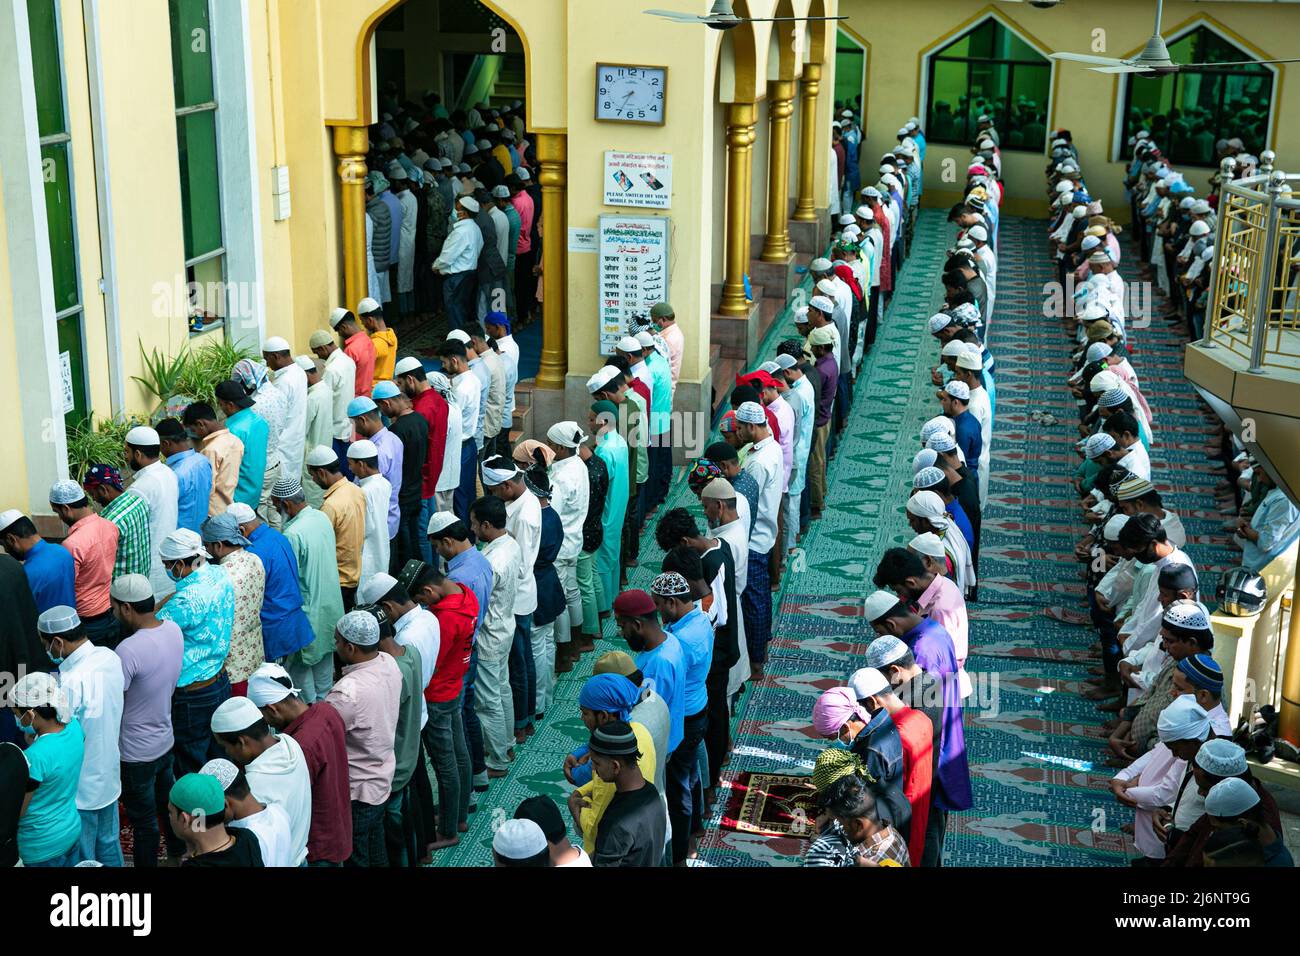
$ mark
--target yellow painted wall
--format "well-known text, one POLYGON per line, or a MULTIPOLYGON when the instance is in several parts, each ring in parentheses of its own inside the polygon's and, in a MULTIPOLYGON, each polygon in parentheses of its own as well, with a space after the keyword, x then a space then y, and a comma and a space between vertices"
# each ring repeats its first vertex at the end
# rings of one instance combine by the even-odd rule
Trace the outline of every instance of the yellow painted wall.
MULTIPOLYGON (((39 452, 39 447, 30 449, 21 441, 10 443, 4 481, 0 483, 0 509, 18 508, 25 509, 28 504, 28 490, 26 454, 39 452)), ((14 333, 14 323, 0 316, 0 403, 6 409, 16 409, 21 407, 17 352, 14 333)), ((0 228, 0 294, 0 301, 9 301, 8 294, 10 288, 9 255, 7 230, 0 228)), ((0 188, 0 221, 4 216, 4 190, 0 188)))
MULTIPOLYGON (((876 0, 839 0, 840 12, 849 15, 848 26, 873 44, 867 81, 869 125, 863 155, 877 156, 896 143, 897 122, 916 114, 924 120, 925 104, 919 101, 922 78, 921 51, 961 34, 963 26, 992 8, 1023 35, 1052 51, 1091 52, 1091 31, 1097 26, 1106 28, 1106 51, 1100 55, 1122 57, 1136 53, 1151 34, 1155 4, 1116 0, 1071 1, 1052 9, 1036 9, 1025 3, 988 3, 977 0, 909 0, 906 16, 882 16, 876 0)), ((1128 214, 1122 188, 1125 164, 1111 161, 1115 110, 1122 108, 1122 78, 1090 71, 1083 64, 1058 63, 1047 128, 1069 128, 1073 133, 1090 191, 1101 198, 1109 214, 1122 221, 1128 214)), ((1238 45, 1274 58, 1300 57, 1300 7, 1293 4, 1172 0, 1164 4, 1163 34, 1178 32, 1192 19, 1208 19, 1238 45)), ((1277 152, 1281 169, 1300 164, 1300 125, 1295 122, 1298 77, 1294 65, 1281 65, 1274 87, 1275 119, 1273 140, 1266 145, 1277 152)), ((1042 174, 1046 155, 1003 150, 1003 170, 1009 198, 1008 211, 1041 215, 1043 207, 1042 174)), ((956 200, 970 154, 964 149, 933 144, 927 150, 925 202, 944 206, 956 200), (944 179, 943 159, 954 158, 956 179, 944 179)), ((1212 170, 1189 169, 1187 179, 1204 195, 1212 170)))

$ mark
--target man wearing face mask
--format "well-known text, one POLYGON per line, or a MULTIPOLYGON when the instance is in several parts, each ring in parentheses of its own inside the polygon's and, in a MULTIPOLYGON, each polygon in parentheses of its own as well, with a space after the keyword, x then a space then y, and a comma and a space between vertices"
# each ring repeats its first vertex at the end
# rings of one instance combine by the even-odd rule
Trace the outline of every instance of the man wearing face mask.
POLYGON ((124 695, 120 740, 122 800, 133 831, 133 866, 156 868, 160 836, 158 818, 156 794, 168 792, 174 780, 172 769, 173 757, 172 699, 181 672, 184 640, 175 622, 158 620, 151 585, 143 574, 127 574, 115 580, 110 587, 110 605, 124 637, 114 650, 121 663, 124 695))
POLYGON ((59 605, 39 615, 37 630, 49 659, 58 666, 58 679, 67 707, 67 715, 80 722, 85 738, 84 756, 77 791, 76 804, 82 825, 78 851, 82 860, 94 860, 106 866, 123 866, 116 801, 121 794, 119 737, 123 706, 123 668, 115 652, 90 642, 84 625, 73 608, 59 605))
POLYGON ((858 756, 875 782, 875 790, 880 800, 882 819, 903 834, 909 833, 911 809, 903 790, 904 768, 902 741, 897 728, 887 710, 879 706, 868 697, 865 704, 857 699, 855 689, 844 686, 830 689, 820 696, 813 709, 813 727, 820 736, 833 739, 858 756))
POLYGON ((231 694, 230 681, 223 666, 230 647, 234 624, 235 594, 230 579, 220 567, 208 563, 211 556, 203 547, 199 534, 181 528, 164 537, 159 546, 159 555, 167 575, 175 584, 175 591, 156 613, 159 619, 176 623, 183 636, 183 663, 172 705, 175 769, 178 776, 197 771, 207 760, 223 755, 210 733, 211 714, 231 694))
POLYGON ((81 825, 75 800, 82 768, 85 739, 80 723, 68 714, 64 695, 56 680, 49 674, 38 672, 26 675, 17 682, 9 698, 9 709, 28 746, 25 752, 27 787, 17 826, 17 848, 25 867, 72 867, 78 862, 81 825))

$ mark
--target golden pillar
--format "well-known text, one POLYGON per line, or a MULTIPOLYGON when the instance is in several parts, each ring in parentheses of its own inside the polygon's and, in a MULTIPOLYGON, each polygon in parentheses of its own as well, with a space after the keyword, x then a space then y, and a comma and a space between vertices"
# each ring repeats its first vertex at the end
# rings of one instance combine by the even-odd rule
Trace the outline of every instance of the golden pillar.
POLYGON ((567 219, 567 136, 562 133, 535 133, 536 150, 540 165, 538 180, 542 190, 542 208, 544 215, 542 237, 542 263, 544 288, 543 305, 543 343, 539 370, 536 382, 538 388, 563 389, 567 372, 566 265, 567 219))
POLYGON ((743 316, 749 315, 749 307, 743 286, 749 259, 750 199, 750 180, 752 173, 752 145, 755 139, 755 107, 753 103, 736 103, 728 105, 726 133, 727 163, 726 229, 723 285, 719 310, 722 315, 743 316))
MULTIPOLYGON (((1281 681, 1278 735, 1296 746, 1300 746, 1300 599, 1300 591, 1292 591, 1287 652, 1284 660, 1281 681)), ((1300 576, 1296 577, 1292 588, 1300 586, 1300 576)))
POLYGON ((796 221, 817 221, 814 195, 814 175, 816 159, 817 121, 817 102, 820 88, 821 64, 808 62, 803 68, 803 78, 801 84, 801 126, 797 206, 792 218, 796 221))
POLYGON ((768 90, 770 130, 769 139, 768 184, 767 195, 767 227, 763 250, 760 257, 763 261, 783 263, 787 261, 792 251, 788 231, 789 203, 789 163, 790 121, 793 113, 794 81, 790 80, 769 81, 768 90))
POLYGON ((340 186, 342 222, 343 267, 345 307, 354 311, 360 300, 368 295, 368 278, 366 261, 365 194, 367 131, 365 127, 335 126, 333 130, 333 149, 338 161, 337 170, 340 186))

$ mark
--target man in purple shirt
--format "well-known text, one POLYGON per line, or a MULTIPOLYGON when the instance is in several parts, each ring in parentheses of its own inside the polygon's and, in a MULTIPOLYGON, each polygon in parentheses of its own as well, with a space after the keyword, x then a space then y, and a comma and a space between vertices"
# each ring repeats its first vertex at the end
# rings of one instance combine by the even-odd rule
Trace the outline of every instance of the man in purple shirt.
POLYGON ((833 449, 832 425, 834 404, 838 387, 838 367, 833 353, 834 347, 828 325, 811 331, 808 340, 815 362, 815 367, 823 382, 819 395, 814 420, 814 434, 810 456, 808 477, 809 481, 811 512, 813 517, 820 517, 826 494, 826 475, 827 461, 833 449))
POLYGON ((180 629, 173 621, 159 621, 154 612, 155 600, 149 578, 139 574, 128 574, 115 579, 110 586, 110 606, 124 637, 114 650, 121 662, 124 679, 124 702, 120 731, 122 799, 134 833, 133 856, 135 867, 157 867, 160 834, 155 793, 168 793, 173 782, 172 759, 173 738, 171 701, 181 673, 184 640, 180 629))
POLYGON ((359 435, 371 441, 378 451, 378 467, 381 475, 389 481, 391 488, 389 509, 387 517, 389 539, 396 537, 400 520, 399 497, 402 481, 404 450, 401 440, 383 425, 379 410, 373 400, 365 396, 359 396, 349 403, 347 413, 359 435))

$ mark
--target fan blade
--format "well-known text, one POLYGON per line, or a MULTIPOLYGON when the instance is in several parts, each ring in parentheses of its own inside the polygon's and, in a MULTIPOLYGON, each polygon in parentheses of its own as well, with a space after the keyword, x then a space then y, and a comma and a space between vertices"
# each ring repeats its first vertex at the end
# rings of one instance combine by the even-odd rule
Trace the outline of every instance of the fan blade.
POLYGON ((1114 58, 1064 52, 1056 52, 1048 54, 1053 59, 1105 66, 1116 66, 1123 65, 1124 61, 1114 58))
POLYGON ((1147 72, 1147 68, 1140 66, 1125 64, 1118 65, 1105 67, 1091 67, 1090 71, 1106 74, 1136 73, 1147 72))
POLYGON ((643 11, 644 14, 656 16, 683 23, 700 23, 705 22, 705 18, 695 15, 674 11, 653 9, 643 11))
POLYGON ((747 22, 752 22, 821 21, 848 20, 849 16, 807 16, 803 17, 780 17, 748 18, 742 17, 741 20, 747 22))
POLYGON ((1289 59, 1259 60, 1235 61, 1207 63, 1183 64, 1179 65, 1185 68, 1210 69, 1220 67, 1229 67, 1246 66, 1260 64, 1272 64, 1300 62, 1299 58, 1291 58, 1289 59))

